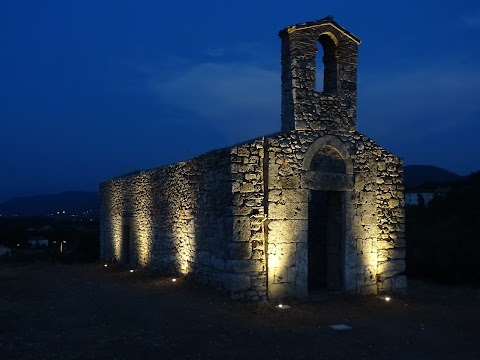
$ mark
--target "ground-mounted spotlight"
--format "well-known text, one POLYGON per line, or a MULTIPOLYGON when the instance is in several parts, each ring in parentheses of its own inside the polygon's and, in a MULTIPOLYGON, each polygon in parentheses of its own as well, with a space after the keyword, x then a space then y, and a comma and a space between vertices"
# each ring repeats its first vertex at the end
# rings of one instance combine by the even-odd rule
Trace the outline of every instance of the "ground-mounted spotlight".
POLYGON ((391 297, 389 296, 385 296, 384 299, 387 303, 388 302, 391 300, 391 297))
POLYGON ((132 273, 135 271, 132 269, 130 269, 129 272, 132 273))
POLYGON ((178 280, 176 278, 172 278, 171 280, 172 282, 176 282, 178 280))
POLYGON ((283 304, 279 304, 278 303, 277 308, 284 310, 288 309, 291 307, 288 305, 283 304))
POLYGON ((108 264, 104 264, 104 267, 108 267, 108 264))

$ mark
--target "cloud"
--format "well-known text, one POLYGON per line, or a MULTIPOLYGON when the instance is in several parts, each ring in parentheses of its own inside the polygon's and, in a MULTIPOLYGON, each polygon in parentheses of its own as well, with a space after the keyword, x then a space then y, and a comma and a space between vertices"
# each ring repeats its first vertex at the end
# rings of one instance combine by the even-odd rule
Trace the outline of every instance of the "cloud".
POLYGON ((407 132, 413 128, 421 130, 417 133, 422 135, 438 133, 443 133, 453 128, 457 129, 463 126, 468 126, 480 111, 479 97, 480 69, 478 65, 463 65, 446 62, 442 64, 429 67, 421 67, 414 69, 392 69, 388 72, 373 74, 364 74, 367 80, 359 89, 360 99, 359 107, 362 115, 366 117, 371 131, 378 131, 378 123, 382 124, 382 136, 386 136, 385 131, 391 134, 396 134, 400 131, 407 132))
POLYGON ((480 151, 480 146, 476 138, 480 130, 480 104, 477 100, 480 96, 480 66, 475 64, 461 64, 445 61, 443 63, 428 67, 390 69, 381 72, 360 74, 361 83, 359 87, 358 120, 359 130, 385 147, 403 158, 407 164, 433 163, 464 174, 478 169, 479 164, 477 155, 480 151))
POLYGON ((476 11, 471 14, 464 17, 464 22, 467 27, 473 29, 480 29, 480 10, 476 11))
POLYGON ((202 62, 183 67, 182 71, 171 74, 159 74, 150 80, 150 84, 164 106, 172 107, 179 110, 190 112, 192 116, 197 117, 213 126, 225 129, 225 133, 234 134, 232 138, 236 141, 240 141, 242 136, 251 137, 260 136, 280 128, 280 76, 279 71, 269 69, 260 65, 249 63, 219 61, 221 62, 202 62))
MULTIPOLYGON (((430 66, 414 65, 359 73, 358 127, 360 131, 387 148, 407 158, 418 159, 419 154, 430 154, 435 147, 439 157, 444 138, 455 136, 460 140, 466 134, 478 133, 479 98, 480 66, 472 62, 443 59, 430 66)), ((175 121, 183 121, 181 126, 188 132, 194 121, 198 135, 206 137, 202 130, 214 129, 217 133, 216 148, 271 133, 280 130, 280 69, 257 63, 245 61, 228 61, 224 59, 217 58, 202 62, 182 61, 181 65, 174 67, 170 64, 167 72, 158 70, 148 73, 148 87, 163 107, 173 114, 181 114, 175 121)), ((457 150, 468 153, 469 141, 464 144, 458 139, 457 150)), ((442 152, 442 157, 450 156, 442 152)))
POLYGON ((262 44, 254 42, 246 42, 240 43, 232 44, 226 47, 221 47, 211 48, 206 51, 207 55, 213 58, 227 58, 229 57, 237 59, 252 59, 257 62, 261 59, 267 60, 270 58, 270 54, 268 52, 262 44))

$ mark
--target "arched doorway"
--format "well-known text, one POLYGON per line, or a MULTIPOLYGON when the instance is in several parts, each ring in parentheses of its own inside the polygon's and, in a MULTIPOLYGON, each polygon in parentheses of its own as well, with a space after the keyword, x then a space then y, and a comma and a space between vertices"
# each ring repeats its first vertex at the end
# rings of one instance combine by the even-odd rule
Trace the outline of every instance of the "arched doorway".
POLYGON ((349 203, 349 195, 353 185, 353 169, 349 153, 344 144, 336 137, 328 135, 318 139, 310 146, 305 155, 303 167, 305 171, 306 186, 309 190, 308 209, 308 236, 307 275, 308 293, 311 295, 320 290, 324 290, 336 292, 341 291, 350 286, 346 283, 345 274, 345 265, 347 254, 351 253, 353 249, 347 248, 347 228, 352 225, 347 221, 347 215, 349 203))
MULTIPOLYGON (((343 248, 345 229, 345 193, 341 191, 316 189, 311 189, 309 198, 308 231, 308 284, 309 292, 322 289, 333 291, 340 291, 343 287, 343 248)), ((312 159, 310 170, 316 173, 345 174, 346 170, 345 164, 339 152, 330 146, 326 145, 319 149, 312 159)))

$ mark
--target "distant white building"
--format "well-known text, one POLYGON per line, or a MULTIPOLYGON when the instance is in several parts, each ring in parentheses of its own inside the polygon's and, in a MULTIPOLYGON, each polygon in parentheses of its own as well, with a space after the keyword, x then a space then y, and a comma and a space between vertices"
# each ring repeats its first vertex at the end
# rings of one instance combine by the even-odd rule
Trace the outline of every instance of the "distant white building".
POLYGON ((34 237, 28 240, 28 242, 29 246, 32 248, 37 248, 48 247, 49 241, 47 238, 43 237, 34 237))
POLYGON ((11 250, 10 248, 3 245, 0 245, 0 257, 5 256, 11 256, 11 250))
POLYGON ((420 188, 408 190, 405 191, 405 205, 413 205, 415 206, 420 204, 422 197, 425 206, 428 206, 431 201, 435 198, 440 198, 444 199, 450 188, 439 188, 433 189, 425 189, 420 188))

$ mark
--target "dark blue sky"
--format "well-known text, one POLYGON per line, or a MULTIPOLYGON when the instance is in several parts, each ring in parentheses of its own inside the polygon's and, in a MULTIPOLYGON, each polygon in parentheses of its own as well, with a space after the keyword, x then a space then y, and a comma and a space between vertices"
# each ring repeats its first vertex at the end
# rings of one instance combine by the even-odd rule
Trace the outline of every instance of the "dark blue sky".
POLYGON ((334 15, 335 20, 362 40, 359 50, 358 125, 360 131, 403 158, 406 164, 432 164, 463 174, 480 170, 480 41, 480 4, 477 0, 441 1, 422 0, 395 2, 345 0, 341 2, 307 1, 190 1, 170 0, 154 1, 88 0, 1 0, 0 5, 0 201, 16 196, 72 190, 96 190, 100 181, 134 170, 150 168, 192 157, 206 151, 277 131, 280 127, 280 42, 277 36, 279 30, 289 25, 334 15))

